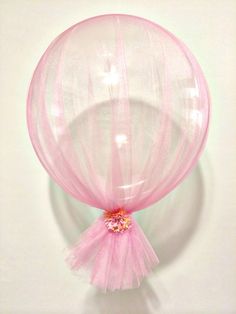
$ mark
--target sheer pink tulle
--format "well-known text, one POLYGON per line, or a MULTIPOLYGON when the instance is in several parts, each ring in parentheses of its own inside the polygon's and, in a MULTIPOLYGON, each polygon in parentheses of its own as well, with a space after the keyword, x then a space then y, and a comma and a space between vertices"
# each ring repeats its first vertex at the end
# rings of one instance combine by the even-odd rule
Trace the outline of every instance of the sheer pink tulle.
POLYGON ((68 261, 72 268, 76 270, 85 267, 91 272, 91 283, 100 288, 106 290, 127 289, 139 286, 142 278, 145 277, 158 262, 156 255, 141 229, 134 220, 131 228, 122 234, 119 233, 109 232, 104 223, 103 219, 99 218, 82 236, 79 242, 74 248, 68 259, 68 261))
MULTIPOLYGON (((206 83, 198 63, 183 43, 161 27, 145 19, 126 15, 114 14, 101 16, 86 20, 71 27, 54 40, 42 57, 34 73, 29 91, 27 111, 27 117, 30 136, 37 155, 52 178, 66 191, 82 202, 110 213, 121 209, 129 215, 154 203, 164 196, 183 180, 195 164, 205 143, 209 117, 209 98, 206 83)), ((105 290, 124 289, 136 286, 145 275, 157 264, 158 260, 154 252, 137 223, 131 216, 132 226, 121 232, 114 232, 108 229, 103 215, 83 235, 68 259, 73 269, 88 268, 91 273, 91 282, 105 290)))

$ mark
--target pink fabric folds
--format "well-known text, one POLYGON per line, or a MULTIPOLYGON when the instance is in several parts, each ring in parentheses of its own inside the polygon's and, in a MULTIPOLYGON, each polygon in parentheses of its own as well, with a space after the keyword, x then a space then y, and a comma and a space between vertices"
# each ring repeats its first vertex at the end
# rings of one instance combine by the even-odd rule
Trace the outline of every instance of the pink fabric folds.
POLYGON ((136 221, 132 219, 132 227, 122 233, 116 233, 109 231, 105 225, 103 216, 101 217, 83 233, 79 241, 72 250, 68 258, 68 262, 73 270, 78 270, 82 267, 88 269, 90 273, 91 283, 105 291, 107 290, 126 289, 134 288, 139 286, 141 281, 158 263, 158 259, 154 251, 146 237, 136 221))
MULTIPOLYGON (((208 128, 210 102, 205 78, 195 58, 184 44, 172 34, 158 25, 142 18, 119 14, 111 14, 91 18, 74 25, 56 38, 48 48, 40 60, 32 78, 27 103, 27 119, 30 137, 34 148, 42 164, 53 179, 65 190, 78 200, 109 213, 121 208, 130 213, 143 209, 161 199, 181 182, 195 165, 204 147, 208 128)), ((69 259, 73 269, 84 267, 90 268, 93 283, 103 289, 123 289, 138 285, 141 279, 159 261, 136 222, 132 218, 132 227, 122 232, 114 232, 108 229, 103 215, 82 237, 69 259)), ((114 228, 119 228, 129 222, 123 217, 114 228)))

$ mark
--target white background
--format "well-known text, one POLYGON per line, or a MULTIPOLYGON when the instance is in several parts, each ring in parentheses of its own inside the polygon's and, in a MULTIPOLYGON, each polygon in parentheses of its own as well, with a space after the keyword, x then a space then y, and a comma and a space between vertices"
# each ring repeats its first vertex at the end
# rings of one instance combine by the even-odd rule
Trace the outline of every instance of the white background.
POLYGON ((1 149, 1 160, 0 267, 0 314, 26 314, 72 314, 182 313, 191 314, 195 313, 218 314, 236 313, 236 121, 236 90, 235 86, 236 60, 236 0, 132 0, 126 1, 96 0, 0 0, 0 41, 1 149), (64 261, 65 250, 93 220, 94 210, 73 200, 51 182, 35 155, 28 137, 25 115, 25 104, 30 78, 40 56, 55 37, 73 24, 88 17, 105 13, 126 13, 145 17, 162 25, 184 41, 196 56, 204 71, 209 84, 212 100, 212 113, 209 136, 206 149, 197 167, 184 183, 162 201, 151 208, 139 213, 138 218, 161 260, 161 264, 139 289, 103 295, 88 284, 84 276, 75 276, 68 269, 64 261))

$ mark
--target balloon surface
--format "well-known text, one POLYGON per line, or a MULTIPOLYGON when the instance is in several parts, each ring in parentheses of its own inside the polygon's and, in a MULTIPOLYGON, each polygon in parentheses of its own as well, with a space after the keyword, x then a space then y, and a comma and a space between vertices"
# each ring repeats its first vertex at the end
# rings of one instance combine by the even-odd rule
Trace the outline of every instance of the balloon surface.
POLYGON ((124 208, 128 211, 136 211, 144 208, 159 200, 179 184, 194 166, 204 145, 208 128, 209 112, 209 98, 205 79, 196 60, 185 45, 173 35, 155 23, 133 16, 115 14, 94 17, 78 23, 64 32, 53 41, 42 57, 34 73, 29 90, 27 113, 28 126, 32 143, 40 160, 50 175, 61 187, 80 201, 107 211, 124 208))

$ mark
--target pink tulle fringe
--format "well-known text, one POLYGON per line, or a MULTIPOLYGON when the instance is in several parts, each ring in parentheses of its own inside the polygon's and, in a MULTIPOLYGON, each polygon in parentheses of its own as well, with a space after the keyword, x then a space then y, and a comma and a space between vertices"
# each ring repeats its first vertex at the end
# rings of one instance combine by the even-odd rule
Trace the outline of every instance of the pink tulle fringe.
POLYGON ((159 263, 159 261, 152 247, 141 229, 134 219, 132 219, 132 227, 124 232, 122 233, 116 233, 109 231, 105 225, 103 217, 101 217, 96 220, 94 224, 87 229, 82 235, 78 243, 73 247, 67 260, 73 270, 78 270, 81 268, 87 268, 90 273, 91 283, 104 291, 122 289, 129 289, 137 287, 140 285, 142 279, 159 263))

